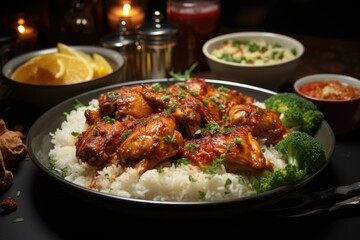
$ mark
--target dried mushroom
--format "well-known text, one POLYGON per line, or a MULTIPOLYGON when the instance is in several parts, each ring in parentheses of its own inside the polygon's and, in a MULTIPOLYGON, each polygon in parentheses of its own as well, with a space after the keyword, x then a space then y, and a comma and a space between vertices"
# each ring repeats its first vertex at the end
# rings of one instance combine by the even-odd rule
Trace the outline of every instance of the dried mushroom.
POLYGON ((3 159, 3 157, 0 150, 0 192, 1 192, 8 188, 12 183, 13 179, 13 175, 11 171, 6 170, 3 159))
POLYGON ((21 159, 25 157, 28 151, 27 146, 23 143, 24 135, 19 131, 12 131, 7 129, 4 119, 0 119, 0 192, 4 191, 7 188, 11 185, 13 179, 13 175, 10 169, 21 159))
POLYGON ((9 213, 13 212, 17 210, 17 203, 15 198, 11 197, 8 197, 5 199, 0 203, 0 207, 3 209, 4 213, 9 213))
POLYGON ((10 169, 15 165, 18 160, 23 158, 26 156, 27 152, 27 146, 23 143, 23 139, 26 137, 19 131, 12 131, 8 130, 5 123, 3 119, 0 119, 0 150, 2 153, 5 166, 6 169, 10 169))

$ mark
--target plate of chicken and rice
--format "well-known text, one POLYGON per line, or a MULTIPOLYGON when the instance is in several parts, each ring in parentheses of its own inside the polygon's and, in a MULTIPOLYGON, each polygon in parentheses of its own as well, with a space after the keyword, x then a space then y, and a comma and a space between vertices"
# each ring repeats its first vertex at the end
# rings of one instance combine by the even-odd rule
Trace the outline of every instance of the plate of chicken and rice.
POLYGON ((83 199, 123 211, 143 210, 136 212, 162 214, 173 212, 180 215, 189 213, 210 214, 242 213, 272 205, 288 195, 300 189, 325 168, 333 151, 335 141, 333 132, 315 105, 292 93, 277 93, 264 89, 239 83, 211 79, 191 78, 183 81, 172 78, 127 82, 98 89, 74 97, 52 108, 38 118, 29 131, 28 142, 30 157, 43 173, 83 199))

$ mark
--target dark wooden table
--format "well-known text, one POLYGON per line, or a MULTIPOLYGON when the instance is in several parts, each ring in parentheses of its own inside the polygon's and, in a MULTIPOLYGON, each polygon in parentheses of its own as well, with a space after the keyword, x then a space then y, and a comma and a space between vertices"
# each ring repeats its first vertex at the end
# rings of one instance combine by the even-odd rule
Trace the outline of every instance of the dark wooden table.
MULTIPOLYGON (((185 219, 180 220, 168 219, 152 219, 129 214, 120 214, 99 206, 95 206, 86 201, 75 197, 42 174, 28 158, 19 163, 13 171, 15 178, 12 187, 0 194, 0 200, 10 196, 16 197, 18 201, 18 210, 8 215, 0 215, 0 239, 98 239, 122 238, 132 233, 136 238, 145 237, 167 238, 172 237, 199 237, 204 238, 218 236, 222 238, 247 236, 254 237, 317 239, 359 239, 360 233, 360 213, 359 208, 351 211, 343 211, 333 214, 313 218, 285 219, 274 216, 265 216, 261 211, 248 215, 240 215, 210 219, 185 219), (21 217, 25 220, 20 223, 11 223, 14 218, 21 217), (165 234, 165 228, 171 235, 165 234), (22 193, 17 197, 18 192, 22 193)), ((293 36, 304 44, 306 50, 296 71, 293 76, 281 91, 292 91, 292 83, 296 79, 309 74, 318 73, 333 73, 344 74, 360 79, 360 42, 356 42, 307 36, 293 36)), ((345 135, 336 135, 336 145, 328 166, 310 184, 305 187, 304 191, 315 191, 327 189, 333 186, 349 184, 360 181, 360 129, 345 135)), ((12 101, 1 104, 1 114, 10 129, 21 129, 26 133, 33 123, 45 110, 30 106, 25 103, 12 101)), ((194 72, 193 76, 209 78, 213 78, 211 72, 206 71, 194 72)))

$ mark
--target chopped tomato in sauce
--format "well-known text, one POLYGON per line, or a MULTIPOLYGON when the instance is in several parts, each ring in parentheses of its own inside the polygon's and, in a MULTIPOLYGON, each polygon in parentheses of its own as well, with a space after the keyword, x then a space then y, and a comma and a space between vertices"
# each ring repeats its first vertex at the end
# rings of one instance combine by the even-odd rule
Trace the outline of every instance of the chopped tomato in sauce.
POLYGON ((357 98, 360 96, 360 89, 345 83, 341 83, 340 81, 336 80, 325 80, 323 81, 313 82, 305 84, 301 86, 300 91, 304 94, 311 97, 324 99, 335 100, 347 100, 357 98))

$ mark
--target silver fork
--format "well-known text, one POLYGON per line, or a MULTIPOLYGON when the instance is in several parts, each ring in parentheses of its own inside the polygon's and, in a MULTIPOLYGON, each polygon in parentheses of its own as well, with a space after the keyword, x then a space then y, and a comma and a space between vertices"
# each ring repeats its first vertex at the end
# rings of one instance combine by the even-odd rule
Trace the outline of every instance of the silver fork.
POLYGON ((355 196, 350 198, 333 204, 325 205, 318 206, 301 212, 300 213, 287 215, 287 217, 292 218, 302 217, 309 216, 317 214, 331 213, 347 208, 351 208, 360 207, 360 196, 355 196))
POLYGON ((286 198, 270 208, 266 212, 273 213, 289 217, 300 217, 313 215, 323 213, 331 213, 342 209, 349 208, 360 207, 360 182, 356 182, 346 186, 339 186, 333 187, 323 191, 306 193, 298 193, 286 198))

